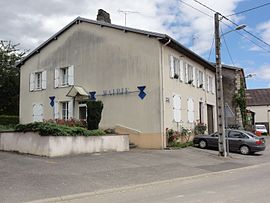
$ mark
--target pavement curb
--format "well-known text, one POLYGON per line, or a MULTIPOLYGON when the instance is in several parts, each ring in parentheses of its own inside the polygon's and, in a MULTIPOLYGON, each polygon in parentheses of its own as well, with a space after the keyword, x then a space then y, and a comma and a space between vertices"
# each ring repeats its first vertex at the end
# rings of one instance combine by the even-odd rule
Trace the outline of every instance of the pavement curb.
POLYGON ((145 187, 154 186, 158 184, 166 184, 178 181, 186 181, 198 178, 202 178, 210 176, 213 176, 225 173, 231 173, 236 171, 252 169, 260 167, 266 165, 270 165, 270 163, 262 163, 264 164, 252 165, 244 167, 231 169, 227 170, 221 170, 223 171, 205 173, 197 175, 182 177, 172 179, 168 180, 158 181, 153 182, 134 185, 126 186, 110 189, 91 192, 80 193, 71 195, 59 196, 60 197, 49 198, 31 201, 26 203, 46 203, 57 202, 68 201, 77 199, 81 199, 97 195, 110 194, 110 193, 121 192, 128 190, 141 188, 145 187))

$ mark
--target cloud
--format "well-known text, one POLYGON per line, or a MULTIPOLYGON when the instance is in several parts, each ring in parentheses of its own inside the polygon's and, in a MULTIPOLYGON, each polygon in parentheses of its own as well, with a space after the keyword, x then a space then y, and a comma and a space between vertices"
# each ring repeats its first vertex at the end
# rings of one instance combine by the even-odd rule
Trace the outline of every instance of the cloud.
POLYGON ((256 72, 257 72, 256 75, 258 78, 262 78, 261 79, 270 81, 270 64, 265 64, 261 66, 256 72))
MULTIPOLYGON (((78 16, 92 19, 96 19, 97 9, 102 8, 110 13, 113 24, 124 25, 124 14, 117 11, 120 10, 126 10, 138 12, 139 13, 127 13, 127 26, 156 32, 165 33, 173 37, 184 45, 189 47, 199 54, 206 54, 210 49, 213 37, 213 19, 185 5, 178 0, 139 0, 141 1, 127 0, 124 1, 120 0, 80 0, 79 2, 74 0, 27 0, 23 2, 20 0, 11 0, 7 1, 0 1, 1 12, 0 13, 1 24, 0 31, 0 39, 11 40, 15 43, 21 43, 22 48, 33 49, 78 16)), ((206 0, 201 0, 201 2, 224 14, 228 14, 233 13, 238 4, 242 0, 228 0, 224 1, 206 0)), ((189 4, 210 15, 213 16, 213 12, 206 9, 193 1, 185 1, 189 4)), ((239 20, 239 17, 232 20, 239 20)))

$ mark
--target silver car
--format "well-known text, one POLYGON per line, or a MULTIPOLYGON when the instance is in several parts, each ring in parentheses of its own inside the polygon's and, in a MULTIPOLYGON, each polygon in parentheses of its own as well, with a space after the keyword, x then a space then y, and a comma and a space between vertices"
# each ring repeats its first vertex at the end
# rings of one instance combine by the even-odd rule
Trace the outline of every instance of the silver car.
MULTIPOLYGON (((265 143, 265 139, 263 137, 259 137, 252 133, 247 131, 237 130, 231 129, 227 129, 226 132, 226 139, 228 139, 229 146, 229 150, 231 151, 235 151, 239 152, 244 155, 251 154, 256 153, 254 152, 264 151, 266 147, 265 143)), ((212 133, 214 134, 206 135, 201 135, 195 136, 193 142, 195 146, 199 146, 201 148, 218 148, 218 133, 212 133)))

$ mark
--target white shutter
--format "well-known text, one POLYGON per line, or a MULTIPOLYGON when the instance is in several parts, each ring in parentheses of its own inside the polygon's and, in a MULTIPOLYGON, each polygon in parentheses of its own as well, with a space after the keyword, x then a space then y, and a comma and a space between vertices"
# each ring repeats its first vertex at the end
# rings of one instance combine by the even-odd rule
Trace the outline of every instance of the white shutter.
POLYGON ((179 76, 180 81, 182 81, 183 83, 184 79, 184 62, 182 59, 180 62, 180 78, 179 76))
POLYGON ((186 62, 184 68, 185 66, 185 81, 187 84, 189 80, 188 73, 188 65, 186 62))
POLYGON ((59 87, 59 81, 60 83, 59 76, 59 68, 55 68, 54 82, 54 86, 55 88, 59 87))
POLYGON ((215 77, 212 77, 212 82, 211 80, 212 84, 212 93, 215 94, 215 77))
POLYGON ((195 86, 196 86, 196 68, 194 67, 192 67, 193 71, 193 80, 192 85, 195 86))
POLYGON ((54 113, 53 111, 54 115, 54 119, 59 119, 59 102, 55 101, 54 104, 54 113))
POLYGON ((171 54, 169 59, 170 69, 170 78, 174 78, 174 73, 175 75, 174 70, 174 62, 173 57, 171 54))
POLYGON ((203 72, 203 90, 207 89, 206 88, 205 76, 205 72, 203 72))
POLYGON ((46 89, 46 85, 47 81, 46 80, 47 76, 47 72, 45 71, 43 71, 42 74, 42 89, 46 89))
POLYGON ((73 118, 73 100, 72 100, 68 102, 68 117, 69 119, 73 118))
POLYGON ((180 122, 181 120, 181 111, 180 113, 181 105, 181 99, 179 95, 174 95, 173 98, 173 120, 176 122, 180 122))
POLYGON ((35 74, 33 73, 30 74, 29 83, 29 90, 32 91, 34 90, 35 84, 35 74))
POLYGON ((43 120, 43 105, 41 104, 33 104, 33 122, 42 122, 43 120))
POLYGON ((188 121, 189 123, 193 123, 194 121, 194 102, 192 98, 189 98, 188 101, 188 121))
POLYGON ((70 85, 74 85, 74 66, 72 65, 73 66, 69 66, 68 69, 68 84, 70 85))

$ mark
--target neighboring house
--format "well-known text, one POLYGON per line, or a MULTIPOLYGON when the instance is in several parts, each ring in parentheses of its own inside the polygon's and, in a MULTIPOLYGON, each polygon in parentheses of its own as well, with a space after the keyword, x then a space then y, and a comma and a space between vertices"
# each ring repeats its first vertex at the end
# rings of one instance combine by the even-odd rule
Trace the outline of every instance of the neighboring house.
POLYGON ((255 124, 264 124, 269 132, 270 118, 270 88, 266 88, 264 89, 250 89, 246 90, 247 108, 249 110, 255 113, 255 124))
POLYGON ((17 65, 21 68, 20 81, 20 123, 26 123, 51 119, 86 119, 86 102, 89 98, 100 100, 104 103, 100 128, 116 128, 119 132, 130 133, 130 141, 143 148, 166 148, 166 128, 172 128, 179 131, 182 126, 192 129, 197 121, 207 124, 209 133, 216 130, 215 68, 208 62, 167 35, 115 25, 105 22, 91 20, 78 17, 73 21, 33 51, 17 65))
MULTIPOLYGON (((241 112, 241 109, 236 99, 235 99, 237 95, 241 97, 241 92, 243 97, 242 99, 245 100, 245 93, 246 85, 244 71, 242 68, 226 65, 222 65, 223 69, 222 68, 223 82, 223 89, 224 101, 224 105, 226 104, 228 105, 230 110, 232 111, 233 115, 228 115, 227 119, 227 126, 230 127, 238 126, 242 128, 244 123, 243 118, 243 116, 241 112)), ((225 112, 227 111, 228 113, 228 107, 225 112)), ((245 112, 245 109, 242 110, 245 112)))

